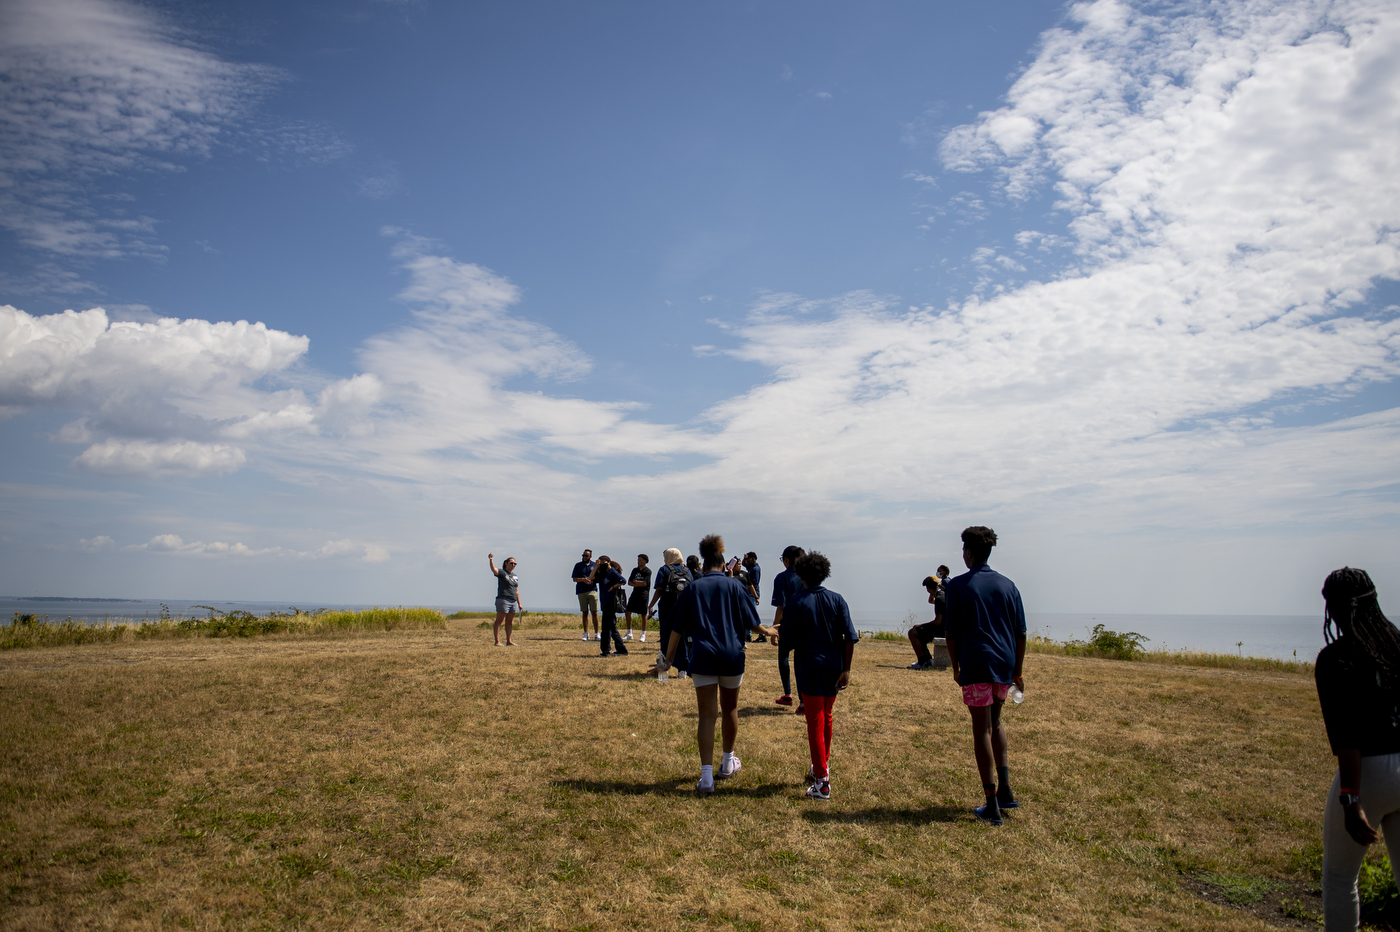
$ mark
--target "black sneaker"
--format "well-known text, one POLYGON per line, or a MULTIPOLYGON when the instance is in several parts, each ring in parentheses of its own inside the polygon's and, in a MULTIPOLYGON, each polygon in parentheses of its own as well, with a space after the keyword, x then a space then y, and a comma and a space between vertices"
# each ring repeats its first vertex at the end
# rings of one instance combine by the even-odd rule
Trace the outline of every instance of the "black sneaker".
POLYGON ((1004 785, 998 789, 995 796, 999 809, 1010 809, 1019 808, 1020 804, 1015 798, 1009 786, 1004 785))
POLYGON ((997 800, 995 796, 987 797, 986 805, 974 808, 974 814, 976 818, 992 825, 1002 825, 1003 821, 997 800))

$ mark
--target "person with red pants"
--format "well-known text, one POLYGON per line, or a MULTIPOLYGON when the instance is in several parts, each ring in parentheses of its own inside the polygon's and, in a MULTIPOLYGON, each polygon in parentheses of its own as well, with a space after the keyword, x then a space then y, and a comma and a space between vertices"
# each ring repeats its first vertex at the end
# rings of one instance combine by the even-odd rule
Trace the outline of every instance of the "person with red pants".
POLYGON ((858 638, 847 602, 841 595, 821 586, 831 573, 830 561, 821 553, 813 551, 796 559, 792 568, 805 586, 785 602, 778 643, 781 651, 791 649, 794 654, 797 684, 806 718, 811 762, 808 777, 811 783, 805 795, 816 800, 829 800, 831 793, 829 763, 836 696, 849 685, 853 651, 858 638))

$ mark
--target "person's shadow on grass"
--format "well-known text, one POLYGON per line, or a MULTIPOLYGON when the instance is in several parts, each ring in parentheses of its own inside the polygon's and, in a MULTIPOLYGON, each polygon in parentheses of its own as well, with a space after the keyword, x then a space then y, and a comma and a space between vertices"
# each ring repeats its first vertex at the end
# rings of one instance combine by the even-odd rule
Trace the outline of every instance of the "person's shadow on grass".
POLYGON ((857 824, 917 824, 961 822, 972 819, 971 809, 942 805, 931 805, 922 807, 877 807, 855 810, 823 809, 810 809, 803 812, 801 816, 804 820, 817 824, 832 823, 857 824))
MULTIPOLYGON (((652 795, 683 797, 698 796, 689 777, 681 777, 652 782, 589 780, 579 779, 550 781, 552 787, 602 795, 629 795, 633 796, 652 795)), ((734 784, 718 781, 715 798, 729 797, 766 798, 792 791, 793 786, 789 784, 762 784, 754 785, 734 784)))

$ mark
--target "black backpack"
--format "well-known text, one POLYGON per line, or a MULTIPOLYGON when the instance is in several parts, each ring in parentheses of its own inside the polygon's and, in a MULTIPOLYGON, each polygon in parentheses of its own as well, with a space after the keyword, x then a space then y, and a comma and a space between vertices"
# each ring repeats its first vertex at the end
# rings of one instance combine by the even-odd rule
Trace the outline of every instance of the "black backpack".
POLYGON ((665 580, 663 594, 672 597, 678 596, 686 589, 693 580, 687 567, 678 564, 672 567, 665 580))

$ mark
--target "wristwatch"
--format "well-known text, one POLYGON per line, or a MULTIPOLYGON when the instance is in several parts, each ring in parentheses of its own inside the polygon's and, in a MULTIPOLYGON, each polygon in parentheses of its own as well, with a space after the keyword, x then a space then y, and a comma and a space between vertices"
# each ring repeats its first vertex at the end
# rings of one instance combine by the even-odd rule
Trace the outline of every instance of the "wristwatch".
POLYGON ((1359 794, 1343 792, 1339 794, 1339 802, 1343 808, 1358 804, 1360 800, 1359 794))

